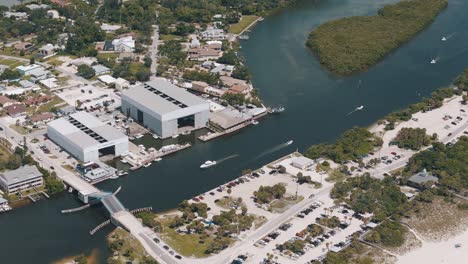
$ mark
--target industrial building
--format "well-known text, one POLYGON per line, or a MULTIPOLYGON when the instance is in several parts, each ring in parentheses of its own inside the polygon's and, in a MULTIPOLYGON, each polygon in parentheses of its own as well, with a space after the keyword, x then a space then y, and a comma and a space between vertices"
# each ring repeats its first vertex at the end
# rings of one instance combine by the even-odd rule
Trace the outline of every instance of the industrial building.
POLYGON ((129 146, 128 137, 116 129, 102 122, 94 116, 86 112, 81 111, 59 119, 49 122, 47 128, 47 134, 49 138, 79 160, 83 162, 95 161, 99 161, 99 157, 106 155, 120 156, 128 152, 129 146))
POLYGON ((122 112, 163 138, 167 138, 183 132, 202 128, 206 126, 209 116, 209 103, 206 101, 176 86, 164 79, 159 78, 151 81, 131 88, 122 94, 122 112))

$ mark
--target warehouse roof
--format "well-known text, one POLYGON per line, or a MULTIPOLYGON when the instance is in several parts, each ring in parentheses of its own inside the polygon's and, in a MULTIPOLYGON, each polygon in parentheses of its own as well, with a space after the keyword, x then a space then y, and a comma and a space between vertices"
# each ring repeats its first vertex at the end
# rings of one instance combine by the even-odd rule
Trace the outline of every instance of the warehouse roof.
POLYGON ((82 148, 93 146, 110 141, 121 139, 126 136, 116 129, 102 122, 94 116, 86 112, 82 111, 71 114, 67 117, 62 118, 49 122, 48 126, 56 131, 66 137, 76 145, 82 148))
POLYGON ((206 101, 174 85, 165 79, 159 78, 132 88, 123 93, 124 96, 144 106, 157 113, 162 114, 174 111, 183 108, 205 104, 209 104, 206 101))

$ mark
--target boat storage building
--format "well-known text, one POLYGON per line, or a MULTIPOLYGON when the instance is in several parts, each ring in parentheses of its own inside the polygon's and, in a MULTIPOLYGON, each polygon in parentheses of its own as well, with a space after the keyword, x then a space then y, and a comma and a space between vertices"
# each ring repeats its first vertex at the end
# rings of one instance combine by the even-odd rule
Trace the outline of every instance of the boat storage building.
POLYGON ((161 137, 166 138, 176 135, 184 131, 199 129, 205 127, 208 121, 209 115, 209 103, 201 98, 194 95, 162 78, 158 78, 146 83, 131 88, 123 92, 121 109, 124 114, 132 118, 161 137))
POLYGON ((47 128, 47 134, 50 139, 63 148, 82 162, 99 161, 99 156, 108 155, 120 156, 128 152, 129 146, 128 137, 116 129, 104 123, 94 116, 86 112, 81 111, 59 119, 49 122, 47 128))

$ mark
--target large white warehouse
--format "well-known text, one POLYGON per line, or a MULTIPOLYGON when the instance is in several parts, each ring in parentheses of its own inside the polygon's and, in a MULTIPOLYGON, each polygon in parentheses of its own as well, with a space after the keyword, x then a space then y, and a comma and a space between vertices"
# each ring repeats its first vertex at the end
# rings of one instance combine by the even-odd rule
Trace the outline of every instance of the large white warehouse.
POLYGON ((208 121, 209 115, 209 103, 206 101, 176 86, 164 79, 159 78, 132 88, 122 93, 122 104, 121 108, 123 113, 132 118, 161 137, 166 138, 173 136, 182 132, 193 130, 205 127, 208 121))
POLYGON ((49 138, 79 160, 83 162, 98 161, 100 156, 109 155, 119 156, 128 152, 129 146, 128 137, 116 129, 102 122, 94 116, 86 112, 77 112, 66 117, 61 118, 48 123, 47 130, 47 134, 49 138))

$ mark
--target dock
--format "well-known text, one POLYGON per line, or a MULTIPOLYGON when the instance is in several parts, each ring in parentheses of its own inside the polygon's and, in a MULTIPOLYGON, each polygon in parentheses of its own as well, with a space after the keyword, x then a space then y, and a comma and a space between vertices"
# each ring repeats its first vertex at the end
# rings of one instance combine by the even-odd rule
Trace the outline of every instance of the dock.
POLYGON ((191 147, 191 143, 187 143, 182 145, 176 144, 162 147, 160 150, 157 150, 150 148, 146 155, 144 155, 142 159, 133 157, 127 156, 123 158, 124 161, 133 166, 129 169, 133 171, 137 170, 154 161, 165 156, 169 155, 187 148, 191 147))

